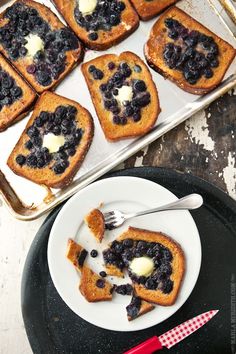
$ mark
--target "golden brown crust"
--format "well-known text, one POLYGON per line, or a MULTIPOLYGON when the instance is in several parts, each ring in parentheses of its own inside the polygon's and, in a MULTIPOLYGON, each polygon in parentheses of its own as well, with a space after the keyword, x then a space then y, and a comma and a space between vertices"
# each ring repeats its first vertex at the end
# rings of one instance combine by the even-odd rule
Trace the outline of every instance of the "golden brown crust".
POLYGON ((127 314, 128 321, 131 321, 151 311, 156 307, 152 304, 150 304, 150 303, 143 300, 141 300, 141 306, 137 315, 138 316, 132 317, 127 314))
POLYGON ((147 61, 150 66, 151 67, 165 77, 169 79, 182 89, 193 94, 201 95, 210 91, 216 87, 222 80, 228 68, 235 57, 236 51, 231 45, 219 37, 183 11, 174 6, 168 10, 157 20, 152 29, 148 40, 144 48, 144 53, 147 61), (164 24, 164 20, 169 17, 173 18, 184 24, 184 26, 191 30, 196 30, 209 36, 213 37, 219 48, 219 66, 213 69, 214 74, 212 78, 208 79, 201 77, 195 85, 189 84, 184 78, 181 71, 170 69, 165 63, 163 57, 163 52, 165 44, 172 41, 166 34, 166 29, 164 24))
POLYGON ((112 300, 112 290, 113 286, 106 280, 100 277, 88 267, 84 266, 82 270, 80 283, 79 287, 81 294, 85 297, 88 302, 108 301, 112 300), (104 287, 102 288, 97 287, 96 283, 99 279, 100 280, 104 281, 104 287))
POLYGON ((135 292, 137 296, 147 301, 159 304, 163 306, 169 306, 175 303, 179 292, 182 281, 185 271, 185 257, 180 245, 175 241, 169 237, 159 232, 150 231, 132 227, 129 227, 127 231, 122 234, 116 241, 120 241, 126 239, 142 240, 148 242, 156 242, 161 244, 168 248, 171 252, 173 256, 172 265, 172 273, 170 278, 174 283, 173 290, 169 294, 165 294, 159 290, 151 290, 147 289, 142 285, 134 283, 135 292))
POLYGON ((101 242, 103 238, 105 230, 105 223, 103 213, 98 209, 93 209, 90 213, 86 215, 84 219, 87 225, 94 236, 97 240, 99 242, 101 242))
POLYGON ((143 135, 149 131, 154 125, 161 110, 160 108, 157 90, 149 70, 143 61, 138 56, 131 52, 122 52, 119 56, 112 54, 106 54, 83 64, 82 65, 82 71, 87 83, 93 103, 97 113, 100 123, 105 135, 106 139, 110 141, 117 141, 126 138, 130 138, 143 135), (142 109, 142 119, 138 122, 133 122, 131 118, 125 126, 112 124, 112 113, 104 110, 103 102, 99 87, 102 83, 106 83, 109 78, 112 74, 106 65, 111 61, 118 65, 120 62, 125 61, 132 67, 135 65, 139 65, 142 69, 141 73, 132 72, 132 78, 145 80, 149 91, 151 95, 151 103, 142 109), (102 70, 104 74, 104 78, 101 80, 94 80, 88 70, 90 65, 95 65, 97 68, 102 70))
MULTIPOLYGON (((33 87, 38 93, 40 93, 58 85, 61 81, 74 67, 82 57, 82 47, 80 42, 78 48, 75 50, 68 51, 65 53, 66 57, 66 66, 64 72, 60 75, 58 79, 53 81, 50 85, 46 86, 42 86, 35 80, 33 75, 29 74, 26 69, 27 66, 32 63, 32 59, 26 56, 27 57, 20 58, 12 62, 7 52, 0 43, 0 50, 12 63, 17 69, 27 80, 33 87)), ((16 2, 35 8, 39 12, 41 17, 48 23, 49 23, 51 28, 55 30, 65 27, 55 14, 46 6, 32 0, 17 0, 16 2)), ((9 21, 3 17, 6 10, 0 14, 0 28, 5 25, 9 21)))
POLYGON ((18 99, 12 104, 8 106, 3 106, 0 112, 0 132, 5 130, 12 124, 26 116, 30 109, 33 103, 36 98, 36 93, 24 80, 12 67, 2 55, 0 55, 0 67, 10 75, 14 79, 16 83, 22 90, 22 96, 18 99))
POLYGON ((121 22, 119 25, 115 26, 109 31, 98 31, 99 38, 95 41, 88 40, 88 32, 83 27, 79 26, 74 17, 74 9, 76 4, 76 0, 66 1, 68 0, 51 0, 55 5, 66 21, 71 28, 76 34, 85 44, 89 48, 96 50, 104 50, 109 48, 120 42, 126 38, 138 28, 139 24, 139 19, 136 13, 130 4, 128 0, 121 0, 125 3, 126 7, 121 16, 121 22))
POLYGON ((124 273, 117 267, 111 264, 106 264, 105 266, 106 270, 106 273, 109 275, 113 276, 122 277, 122 278, 124 277, 124 273))
POLYGON ((139 17, 144 21, 146 21, 156 16, 170 6, 176 3, 179 0, 154 0, 150 1, 144 0, 130 0, 133 5, 138 13, 139 17))
POLYGON ((73 179, 84 159, 91 144, 93 138, 94 130, 93 120, 89 112, 78 103, 76 102, 48 91, 42 94, 36 103, 34 111, 23 132, 19 140, 10 155, 7 162, 8 166, 13 170, 13 172, 38 184, 45 185, 48 187, 57 188, 62 188, 69 184, 73 179), (76 118, 78 128, 82 128, 84 132, 79 145, 78 146, 75 155, 69 158, 70 166, 60 175, 56 175, 50 168, 50 163, 47 167, 39 169, 33 169, 27 166, 22 167, 16 163, 15 159, 18 154, 27 154, 28 150, 24 146, 28 138, 26 132, 29 126, 31 126, 33 122, 37 117, 41 111, 54 112, 59 105, 72 105, 76 107, 78 111, 76 118))
POLYGON ((87 254, 87 252, 81 245, 77 244, 74 240, 70 239, 68 240, 66 256, 69 261, 73 264, 76 269, 76 270, 81 271, 83 266, 83 262, 82 261, 80 265, 79 258, 80 257, 82 252, 86 252, 84 253, 87 254))

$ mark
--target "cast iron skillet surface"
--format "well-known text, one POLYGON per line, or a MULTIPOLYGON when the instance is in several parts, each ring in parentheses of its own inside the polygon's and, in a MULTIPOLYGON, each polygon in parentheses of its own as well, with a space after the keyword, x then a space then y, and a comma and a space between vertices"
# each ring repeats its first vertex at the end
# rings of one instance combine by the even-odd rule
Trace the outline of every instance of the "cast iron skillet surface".
POLYGON ((73 313, 62 300, 58 294, 53 284, 49 273, 47 259, 47 244, 51 228, 61 206, 57 207, 48 217, 39 230, 32 244, 27 257, 23 273, 22 284, 22 311, 26 330, 33 352, 39 354, 97 354, 119 354, 151 336, 161 334, 179 324, 203 312, 213 309, 220 309, 219 313, 206 325, 186 339, 170 349, 163 349, 162 353, 211 354, 225 354, 233 352, 231 346, 231 290, 236 263, 235 251, 236 247, 236 203, 223 192, 212 185, 198 178, 166 169, 147 167, 142 167, 115 172, 105 177, 114 176, 135 176, 144 178, 161 184, 179 197, 195 192, 200 193, 204 199, 204 206, 192 213, 200 234, 203 254, 201 270, 196 286, 186 303, 170 318, 158 325, 145 330, 134 332, 117 332, 101 329, 86 322, 73 313))

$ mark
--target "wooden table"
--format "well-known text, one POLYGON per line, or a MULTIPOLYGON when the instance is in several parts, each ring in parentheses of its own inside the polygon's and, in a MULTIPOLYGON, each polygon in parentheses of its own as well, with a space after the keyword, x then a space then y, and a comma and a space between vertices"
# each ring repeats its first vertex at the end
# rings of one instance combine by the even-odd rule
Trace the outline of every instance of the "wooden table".
MULTIPOLYGON (((193 174, 211 182, 225 191, 236 200, 236 141, 235 137, 236 131, 236 96, 234 92, 230 92, 210 105, 206 110, 199 113, 138 153, 127 160, 120 168, 126 168, 136 166, 162 166, 193 174)), ((20 291, 21 276, 26 256, 32 240, 45 217, 29 222, 24 222, 13 219, 2 205, 0 211, 0 225, 1 229, 0 248, 0 266, 1 282, 0 305, 0 354, 26 354, 32 353, 25 333, 21 314, 20 291)))

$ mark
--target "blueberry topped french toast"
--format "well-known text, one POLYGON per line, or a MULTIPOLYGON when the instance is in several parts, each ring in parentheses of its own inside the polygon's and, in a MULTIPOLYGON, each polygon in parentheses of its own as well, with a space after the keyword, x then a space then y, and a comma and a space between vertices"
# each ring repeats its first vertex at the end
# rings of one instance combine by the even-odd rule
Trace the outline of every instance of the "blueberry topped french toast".
POLYGON ((153 127, 160 112, 159 100, 157 90, 150 73, 147 67, 144 63, 138 56, 131 52, 124 52, 119 55, 109 54, 98 57, 86 63, 82 64, 82 71, 87 83, 101 126, 107 139, 113 141, 142 135, 146 133, 153 127))
POLYGON ((216 87, 222 80, 236 53, 235 49, 228 43, 216 35, 183 11, 176 7, 172 7, 161 16, 154 25, 152 29, 148 40, 145 46, 145 54, 148 64, 155 70, 172 81, 177 85, 184 90, 194 94, 204 94, 216 87))
POLYGON ((36 93, 23 79, 13 68, 6 60, 1 54, 0 56, 0 131, 4 130, 12 124, 26 115, 30 109, 36 97, 36 93))
POLYGON ((92 141, 94 129, 92 117, 88 111, 76 102, 47 91, 42 94, 37 102, 33 113, 27 125, 20 138, 9 157, 7 162, 9 167, 17 174, 34 182, 48 187, 61 188, 69 184, 78 170, 84 159, 92 141))
POLYGON ((97 50, 104 50, 118 43, 130 35, 138 27, 139 23, 138 16, 128 0, 73 0, 69 1, 65 0, 53 0, 53 2, 68 24, 76 34, 85 44, 89 48, 97 50))
POLYGON ((31 0, 17 0, 14 4, 6 9, 0 16, 0 50, 35 89, 36 91, 40 93, 58 84, 63 77, 72 69, 81 57, 81 46, 77 38, 72 31, 63 25, 62 23, 50 9, 43 5, 31 0))

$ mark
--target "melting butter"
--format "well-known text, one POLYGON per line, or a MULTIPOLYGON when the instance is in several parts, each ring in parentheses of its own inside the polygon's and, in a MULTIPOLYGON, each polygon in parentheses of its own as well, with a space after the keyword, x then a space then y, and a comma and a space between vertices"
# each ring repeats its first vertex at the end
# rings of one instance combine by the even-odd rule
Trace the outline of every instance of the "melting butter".
POLYGON ((27 50, 27 56, 34 57, 35 54, 39 51, 44 49, 44 43, 43 41, 38 35, 34 34, 30 34, 24 38, 27 40, 27 44, 26 42, 25 47, 27 50))
POLYGON ((43 142, 43 147, 46 147, 49 151, 50 153, 54 153, 58 151, 60 147, 64 145, 65 141, 65 140, 64 136, 61 135, 57 136, 52 133, 47 133, 49 134, 44 135, 43 142))
POLYGON ((79 10, 84 16, 87 15, 91 15, 94 11, 97 5, 97 0, 78 0, 79 10))
POLYGON ((133 274, 134 273, 139 276, 146 276, 146 277, 151 275, 154 269, 154 263, 152 259, 148 257, 144 256, 142 257, 134 258, 131 262, 129 266, 129 267, 133 274))

